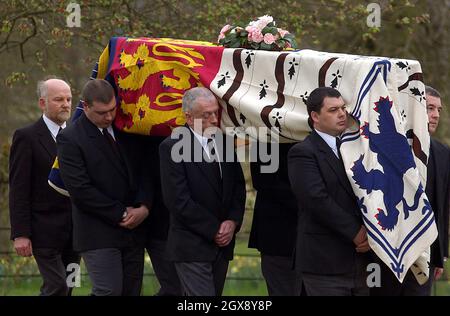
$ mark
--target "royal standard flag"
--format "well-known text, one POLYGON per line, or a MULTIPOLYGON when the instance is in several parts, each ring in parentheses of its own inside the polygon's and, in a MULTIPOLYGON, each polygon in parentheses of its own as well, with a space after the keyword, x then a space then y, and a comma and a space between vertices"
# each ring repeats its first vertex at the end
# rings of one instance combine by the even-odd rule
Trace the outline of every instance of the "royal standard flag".
MULTIPOLYGON (((305 102, 313 89, 320 86, 329 86, 339 90, 348 106, 352 124, 342 137, 341 151, 348 178, 358 199, 364 221, 368 231, 370 247, 402 283, 408 269, 412 268, 419 283, 424 283, 428 278, 429 247, 438 235, 432 210, 424 191, 426 184, 426 164, 428 159, 430 139, 428 133, 423 79, 419 62, 412 60, 330 53, 308 50, 276 52, 235 48, 224 48, 210 43, 168 39, 116 37, 111 39, 101 56, 91 78, 107 79, 116 91, 118 110, 114 124, 118 129, 134 134, 168 136, 174 128, 186 123, 181 108, 182 93, 193 87, 205 86, 215 93, 221 105, 221 126, 230 133, 258 138, 258 127, 266 127, 277 134, 280 142, 292 142, 302 140, 309 132, 305 102)), ((59 178, 57 161, 48 181, 64 193, 63 183, 59 178)), ((75 120, 83 109, 79 106, 74 115, 75 120)))

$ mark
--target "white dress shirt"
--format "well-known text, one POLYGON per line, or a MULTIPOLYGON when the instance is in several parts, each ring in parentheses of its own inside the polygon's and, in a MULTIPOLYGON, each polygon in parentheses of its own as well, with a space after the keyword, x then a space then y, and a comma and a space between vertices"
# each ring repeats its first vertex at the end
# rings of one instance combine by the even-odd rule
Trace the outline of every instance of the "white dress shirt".
POLYGON ((319 135, 329 146, 332 150, 338 159, 339 159, 339 155, 336 143, 336 137, 325 133, 315 129, 315 130, 319 135))
POLYGON ((58 135, 59 131, 60 128, 64 129, 66 126, 66 122, 64 122, 61 126, 57 124, 51 120, 44 114, 43 115, 43 119, 53 138, 55 142, 56 140, 56 136, 58 135))
MULTIPOLYGON (((115 134, 114 136, 114 131, 112 127, 112 126, 111 124, 108 128, 107 126, 107 130, 114 140, 116 141, 115 134)), ((103 135, 103 128, 99 128, 100 131, 103 135)))
MULTIPOLYGON (((195 136, 202 146, 208 157, 208 158, 212 158, 210 156, 210 152, 208 146, 208 138, 203 136, 199 134, 191 128, 189 127, 195 136)), ((217 162, 219 163, 220 174, 222 175, 222 171, 220 161, 219 152, 218 152, 216 143, 214 138, 212 138, 213 144, 213 146, 215 150, 215 154, 217 158, 217 162)))

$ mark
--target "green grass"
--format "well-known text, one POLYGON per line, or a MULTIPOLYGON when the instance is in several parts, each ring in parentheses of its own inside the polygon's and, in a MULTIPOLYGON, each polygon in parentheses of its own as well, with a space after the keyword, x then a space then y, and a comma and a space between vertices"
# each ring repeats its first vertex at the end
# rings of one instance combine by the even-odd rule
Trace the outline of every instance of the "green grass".
MULTIPOLYGON (((248 238, 245 233, 240 233, 239 237, 236 244, 234 260, 230 262, 223 295, 228 296, 267 296, 267 291, 266 286, 261 274, 259 253, 257 250, 248 248, 247 243, 248 238)), ((0 296, 35 296, 39 294, 39 289, 41 285, 41 280, 35 263, 32 258, 23 258, 15 256, 10 256, 0 255, 0 296), (34 275, 34 277, 21 277, 18 275, 34 275)), ((149 296, 155 295, 159 288, 159 284, 153 273, 151 263, 147 255, 146 256, 142 295, 149 296)), ((433 295, 442 296, 450 296, 450 281, 448 281, 448 275, 450 268, 448 263, 446 269, 447 276, 444 276, 444 280, 435 283, 433 290, 433 295)), ((81 282, 81 287, 74 289, 73 295, 78 296, 86 296, 90 294, 91 288, 91 283, 86 273, 83 262, 81 268, 82 273, 81 282)))
MULTIPOLYGON (((259 253, 253 249, 248 249, 247 244, 247 238, 239 238, 236 245, 235 253, 238 253, 230 264, 223 294, 227 296, 256 296, 267 295, 266 285, 262 278, 260 267, 259 253)), ((0 296, 35 296, 39 294, 39 289, 42 283, 36 264, 32 258, 22 258, 15 256, 0 256, 0 276, 6 275, 8 277, 0 277, 0 296), (33 275, 29 277, 20 277, 20 275, 33 275)), ((154 275, 150 260, 146 253, 143 286, 143 296, 151 296, 158 292, 159 288, 159 283, 154 275)), ((91 283, 87 275, 83 262, 81 268, 82 274, 79 288, 74 288, 73 293, 74 296, 85 296, 90 294, 91 288, 91 283)))

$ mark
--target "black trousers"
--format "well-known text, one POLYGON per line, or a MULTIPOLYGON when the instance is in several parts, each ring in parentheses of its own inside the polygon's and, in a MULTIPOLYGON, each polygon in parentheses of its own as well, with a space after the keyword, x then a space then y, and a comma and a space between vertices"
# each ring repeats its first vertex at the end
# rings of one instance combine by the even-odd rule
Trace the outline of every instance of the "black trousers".
POLYGON ((367 283, 367 272, 366 270, 368 262, 367 257, 360 254, 355 254, 355 263, 354 270, 352 273, 337 275, 313 274, 302 272, 302 279, 306 292, 308 296, 369 296, 369 289, 367 283))
POLYGON ((186 296, 221 296, 223 291, 224 286, 229 263, 229 261, 223 257, 222 251, 219 250, 215 260, 210 262, 175 262, 175 267, 186 296))
POLYGON ((174 263, 165 259, 165 253, 166 241, 162 240, 158 240, 150 240, 147 242, 146 249, 148 253, 152 263, 153 269, 160 285, 160 288, 156 295, 157 296, 181 296, 183 293, 182 287, 176 271, 174 263))
POLYGON ((144 264, 144 249, 141 247, 134 247, 130 248, 109 248, 90 250, 81 253, 87 269, 89 277, 93 285, 92 292, 92 296, 139 296, 141 293, 144 264))
POLYGON ((80 258, 79 254, 74 251, 70 248, 63 249, 63 250, 52 248, 34 248, 32 252, 43 280, 43 283, 40 289, 40 296, 70 296, 72 292, 72 287, 67 286, 67 277, 75 270, 73 265, 69 264, 76 264, 79 268, 80 258))
POLYGON ((301 278, 297 272, 293 268, 293 260, 291 256, 272 256, 261 253, 261 268, 267 287, 269 296, 300 296, 302 291, 302 283, 301 278))

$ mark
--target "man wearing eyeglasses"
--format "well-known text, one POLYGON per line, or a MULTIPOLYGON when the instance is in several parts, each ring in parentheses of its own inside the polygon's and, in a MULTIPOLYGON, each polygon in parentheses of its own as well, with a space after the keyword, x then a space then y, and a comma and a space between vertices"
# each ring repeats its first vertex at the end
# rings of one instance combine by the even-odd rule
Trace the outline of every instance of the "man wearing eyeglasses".
POLYGON ((166 251, 169 260, 173 261, 185 294, 189 296, 218 296, 222 294, 229 262, 233 257, 235 235, 239 229, 242 222, 245 206, 245 183, 241 167, 234 150, 234 142, 226 142, 219 129, 219 104, 212 92, 202 86, 187 91, 183 97, 182 105, 187 124, 175 130, 160 146, 161 183, 164 201, 170 213, 170 224, 166 251))

